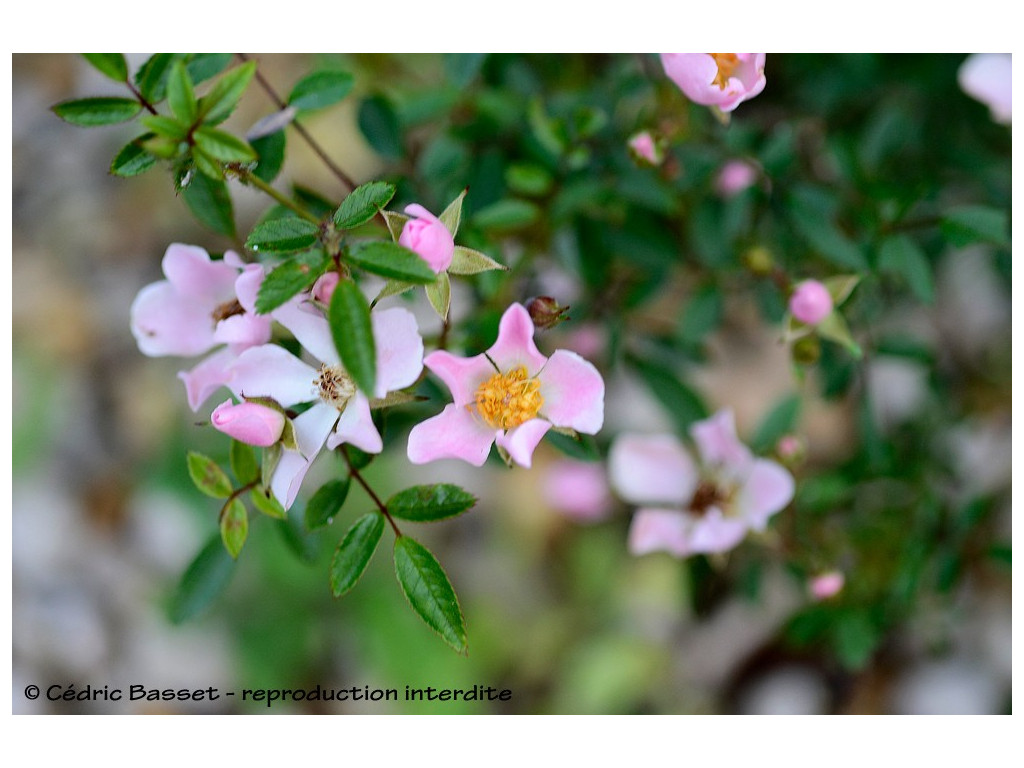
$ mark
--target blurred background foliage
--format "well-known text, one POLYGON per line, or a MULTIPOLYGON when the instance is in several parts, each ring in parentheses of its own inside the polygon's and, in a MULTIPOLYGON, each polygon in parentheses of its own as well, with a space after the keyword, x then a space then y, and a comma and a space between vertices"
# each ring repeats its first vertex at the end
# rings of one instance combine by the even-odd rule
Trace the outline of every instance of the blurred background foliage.
MULTIPOLYGON (((459 482, 482 499, 468 515, 417 531, 440 558, 460 596, 470 635, 469 657, 455 656, 410 612, 397 591, 389 558, 377 556, 355 591, 335 602, 325 579, 335 542, 370 501, 354 489, 334 524, 314 534, 303 529, 301 499, 287 523, 258 518, 238 565, 217 564, 208 607, 190 622, 174 626, 174 586, 185 566, 216 531, 216 510, 189 483, 183 455, 191 448, 227 462, 228 438, 192 423, 173 360, 142 358, 128 332, 128 306, 140 286, 159 278, 159 259, 169 242, 196 243, 216 253, 239 244, 193 220, 161 169, 129 181, 105 175, 111 157, 138 132, 124 125, 91 132, 61 123, 46 109, 57 100, 117 92, 76 56, 14 56, 14 682, 64 677, 84 682, 206 687, 503 687, 513 691, 511 702, 290 705, 293 711, 598 713, 1008 711, 1010 704, 1010 133, 956 85, 962 55, 768 55, 766 91, 737 108, 727 126, 681 95, 653 55, 324 55, 256 56, 261 74, 281 93, 314 68, 352 73, 354 90, 339 106, 303 115, 301 123, 356 182, 381 177, 399 187, 391 211, 415 201, 437 212, 468 186, 458 243, 481 250, 511 269, 453 281, 451 347, 473 354, 492 344, 501 312, 512 302, 546 294, 571 307, 571 320, 538 336, 541 350, 573 346, 601 368, 608 384, 606 429, 583 447, 547 438, 529 472, 492 463, 479 471, 453 461, 413 468, 403 454, 409 426, 438 411, 447 397, 429 378, 420 388, 430 402, 388 412, 384 453, 364 471, 382 496, 416 482, 459 482), (795 499, 763 535, 722 558, 632 557, 624 550, 630 510, 617 502, 607 519, 584 523, 559 512, 548 489, 564 455, 599 461, 616 433, 684 430, 719 407, 733 407, 741 436, 766 455, 786 433, 806 442, 795 499), (792 348, 780 342, 788 290, 797 280, 844 274, 863 278, 841 311, 864 354, 859 360, 833 341, 812 337, 792 348), (732 196, 716 192, 717 173, 732 159, 753 164, 757 181, 732 196), (666 152, 658 167, 636 161, 625 142, 641 129, 653 132, 666 152), (847 586, 834 598, 814 602, 805 589, 811 576, 838 568, 847 586)), ((348 191, 288 128, 286 162, 273 177, 276 188, 335 207, 348 191)), ((255 85, 225 127, 241 135, 275 107, 255 85)), ((271 206, 251 190, 231 185, 240 239, 271 206)), ((419 296, 412 304, 428 340, 441 329, 419 296)), ((341 460, 326 456, 315 468, 322 482, 342 470, 341 460)), ((16 711, 71 711, 69 705, 16 702, 16 711)), ((222 702, 204 711, 262 711, 222 702)))

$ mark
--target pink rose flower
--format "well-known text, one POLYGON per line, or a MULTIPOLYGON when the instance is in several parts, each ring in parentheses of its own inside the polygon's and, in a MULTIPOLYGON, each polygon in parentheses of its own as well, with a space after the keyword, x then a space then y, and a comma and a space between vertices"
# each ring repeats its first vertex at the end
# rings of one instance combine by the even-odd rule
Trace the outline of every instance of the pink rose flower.
POLYGON ((331 449, 347 442, 370 454, 382 451, 382 439, 371 418, 370 397, 382 398, 389 392, 409 386, 417 380, 422 370, 423 344, 413 315, 402 307, 373 312, 371 318, 377 356, 375 392, 361 392, 342 366, 326 318, 301 294, 271 314, 291 332, 305 349, 322 364, 316 369, 278 345, 269 344, 249 349, 242 353, 232 367, 228 385, 238 397, 269 397, 285 408, 306 401, 314 404, 292 420, 298 451, 285 449, 272 477, 271 488, 279 502, 287 509, 292 505, 307 471, 324 445, 331 449))
POLYGON ((557 510, 567 517, 580 522, 595 522, 607 517, 612 507, 612 499, 602 463, 577 461, 565 459, 552 464, 548 469, 543 486, 546 499, 557 510))
POLYGON ((831 314, 834 305, 832 297, 825 285, 817 280, 805 280, 797 285, 789 300, 789 309, 794 318, 808 325, 815 325, 819 323, 831 314))
POLYGON ((424 365, 444 381, 454 399, 441 413, 415 426, 409 435, 408 456, 413 463, 420 464, 444 458, 458 458, 477 466, 483 465, 494 442, 516 462, 530 468, 534 449, 552 426, 568 428, 591 435, 602 428, 604 415, 604 381, 594 366, 573 352, 558 349, 549 359, 539 352, 533 340, 534 326, 526 309, 516 302, 508 308, 501 319, 497 341, 484 353, 465 359, 439 349, 424 358, 424 365))
POLYGON ((320 302, 325 306, 329 305, 335 289, 340 280, 340 276, 338 272, 334 271, 329 271, 317 279, 310 291, 311 297, 320 302))
POLYGON ((650 165, 658 165, 662 162, 663 157, 654 139, 649 131, 643 131, 631 137, 628 141, 628 145, 635 155, 650 165))
POLYGON ((729 160, 720 170, 715 180, 715 189, 722 198, 731 198, 752 186, 757 180, 759 173, 757 168, 750 162, 742 160, 729 160))
POLYGON ((811 580, 808 585, 808 590, 812 597, 817 600, 823 600, 834 596, 842 590, 845 584, 845 579, 843 574, 838 571, 832 571, 818 575, 811 580))
POLYGON ((423 258, 436 273, 440 273, 448 269, 453 258, 455 246, 453 236, 443 222, 420 205, 414 204, 405 207, 405 213, 415 217, 406 222, 399 238, 399 244, 413 251, 423 258))
POLYGON ((764 73, 765 53, 662 53, 661 60, 666 73, 692 102, 708 106, 716 106, 724 112, 731 112, 741 103, 756 96, 764 89, 766 82, 764 73))
POLYGON ((686 448, 672 435, 621 435, 612 446, 609 458, 609 470, 612 486, 623 499, 642 506, 636 511, 630 528, 628 546, 631 553, 637 555, 664 550, 680 558, 699 553, 723 552, 733 548, 751 531, 763 530, 771 516, 785 507, 793 497, 794 483, 792 476, 776 462, 757 458, 736 437, 733 413, 724 409, 708 419, 694 423, 690 431, 700 453, 701 464, 695 463, 686 448))
POLYGON ((251 445, 264 447, 272 445, 280 439, 285 425, 285 417, 281 412, 267 406, 251 402, 236 404, 229 398, 215 409, 211 416, 211 423, 215 428, 237 440, 251 445))
POLYGON ((245 265, 235 252, 227 251, 222 261, 212 261, 205 250, 196 246, 173 244, 167 248, 162 265, 167 279, 149 285, 140 290, 131 307, 131 329, 143 354, 150 356, 192 356, 202 354, 221 344, 226 346, 208 357, 189 372, 182 372, 178 375, 185 383, 190 406, 195 412, 212 393, 226 382, 230 365, 244 349, 269 342, 272 319, 255 314, 256 296, 264 275, 263 267, 255 264, 245 265))
POLYGON ((985 53, 971 55, 963 63, 958 72, 958 81, 961 88, 965 93, 989 107, 993 121, 1002 124, 1010 125, 1012 116, 1012 54, 985 53))

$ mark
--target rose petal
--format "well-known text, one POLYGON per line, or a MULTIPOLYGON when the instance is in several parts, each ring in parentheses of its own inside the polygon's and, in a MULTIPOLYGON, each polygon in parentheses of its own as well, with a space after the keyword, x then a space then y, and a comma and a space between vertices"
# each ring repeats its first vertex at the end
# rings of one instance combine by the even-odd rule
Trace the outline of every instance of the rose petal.
POLYGON ((184 382, 189 405, 193 411, 197 411, 209 396, 222 386, 226 386, 232 374, 232 367, 237 360, 237 355, 229 349, 221 349, 207 357, 189 371, 181 371, 176 375, 184 382))
POLYGON ((666 551, 681 558, 691 553, 688 547, 688 536, 691 525, 689 517, 681 511, 644 508, 636 511, 631 522, 628 537, 628 551, 634 555, 642 555, 658 551, 666 551))
POLYGON ((304 363, 280 346, 269 344, 249 349, 240 354, 227 384, 240 399, 247 397, 270 397, 285 407, 317 398, 313 382, 319 374, 316 370, 304 363))
POLYGON ((541 383, 540 392, 544 399, 542 409, 544 416, 557 426, 571 428, 583 433, 595 434, 602 428, 604 415, 604 383, 600 374, 594 366, 575 353, 565 350, 557 350, 549 359, 538 377, 541 383))
POLYGON ((694 553, 708 553, 728 551, 738 545, 747 534, 748 527, 745 521, 731 517, 725 517, 717 507, 711 507, 700 518, 695 518, 688 535, 688 546, 690 551, 694 553))
POLYGON ((646 436, 626 433, 619 436, 612 445, 609 457, 609 474, 612 486, 621 498, 629 502, 664 504, 683 506, 689 502, 697 486, 698 476, 693 460, 678 439, 671 435, 654 435, 646 436))
POLYGON ((305 476, 312 465, 314 459, 307 459, 297 452, 290 450, 284 450, 275 469, 271 479, 271 489, 275 497, 285 510, 289 509, 295 501, 305 476))
POLYGON ((494 430, 477 422, 463 405, 449 404, 440 414, 414 426, 409 436, 408 457, 413 464, 420 464, 447 458, 458 458, 477 466, 482 466, 486 460, 495 437, 494 430))
POLYGON ((498 372, 483 354, 470 358, 458 357, 446 351, 438 350, 427 355, 423 360, 423 364, 446 384, 453 397, 455 405, 464 406, 475 401, 476 391, 482 383, 498 372))
POLYGON ((142 353, 148 356, 193 356, 208 351, 215 343, 212 313, 215 307, 198 298, 183 295, 166 280, 146 286, 140 290, 133 302, 130 311, 132 332, 142 353))
POLYGON ((496 443, 507 451, 513 460, 518 464, 527 468, 531 467, 533 451, 552 425, 545 419, 536 418, 525 422, 517 427, 506 432, 498 432, 495 438, 496 443))
POLYGON ((340 359, 331 334, 328 322, 321 312, 310 303, 304 294, 300 294, 272 312, 271 316, 292 333, 302 346, 318 360, 330 366, 339 365, 340 359))
POLYGON ((771 516, 783 509, 793 499, 795 484, 792 475, 778 463, 765 459, 755 459, 745 482, 741 488, 736 500, 737 513, 755 530, 763 530, 771 516))
POLYGON ((583 521, 593 521, 605 518, 612 509, 612 499, 604 470, 600 462, 584 462, 569 460, 560 460, 550 468, 544 482, 545 499, 557 510, 576 520, 583 521))
POLYGON ((183 297, 190 297, 214 306, 234 298, 234 285, 239 271, 223 261, 212 261, 206 250, 200 247, 176 243, 170 245, 165 253, 162 264, 163 271, 169 281, 183 297))
POLYGON ((327 448, 332 449, 343 443, 348 443, 368 453, 379 453, 382 449, 382 439, 373 422, 368 400, 363 393, 357 392, 341 414, 336 427, 327 440, 327 448))
POLYGON ((536 375, 543 367, 547 358, 538 351, 533 338, 534 326, 527 310, 521 304, 512 303, 501 318, 497 340, 490 348, 487 353, 502 372, 506 373, 523 365, 531 377, 536 375))
POLYGON ((696 443, 705 463, 722 467, 734 474, 745 474, 753 455, 748 448, 739 441, 736 435, 734 415, 731 409, 723 409, 707 419, 696 422, 690 427, 690 433, 696 443))
POLYGON ((376 349, 376 363, 377 369, 375 397, 384 397, 388 392, 404 388, 416 382, 422 371, 424 349, 415 318, 412 313, 403 308, 394 308, 375 312, 371 317, 376 349))

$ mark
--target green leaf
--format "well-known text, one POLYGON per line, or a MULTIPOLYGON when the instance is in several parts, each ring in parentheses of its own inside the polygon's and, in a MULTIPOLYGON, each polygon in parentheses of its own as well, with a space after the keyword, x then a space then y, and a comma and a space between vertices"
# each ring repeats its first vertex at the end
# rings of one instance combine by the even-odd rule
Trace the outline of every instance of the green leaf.
POLYGON ((232 440, 230 452, 230 464, 233 474, 240 485, 245 485, 258 479, 260 474, 260 468, 252 446, 237 440, 232 440))
POLYGON ((226 183, 222 180, 213 179, 204 174, 195 174, 188 186, 182 189, 182 196, 189 208, 198 220, 216 232, 232 238, 236 236, 232 202, 226 183))
POLYGON ((198 108, 199 117, 206 125, 215 125, 227 119, 234 110, 238 102, 248 86, 255 72, 257 65, 255 61, 250 61, 227 72, 216 81, 208 93, 199 101, 198 108))
POLYGON ((526 227, 538 220, 540 213, 539 208, 533 203, 527 201, 515 199, 504 199, 496 202, 477 212, 473 218, 473 222, 480 228, 505 231, 526 227))
POLYGON ((425 260, 414 252, 393 242, 381 241, 372 241, 357 246, 345 256, 347 261, 366 271, 383 277, 421 284, 433 283, 438 277, 425 260))
POLYGON ((462 208, 464 200, 468 192, 468 188, 466 188, 452 201, 438 217, 441 222, 445 225, 454 238, 457 233, 460 225, 462 208))
POLYGON ((324 108, 340 101, 346 97, 352 89, 354 78, 350 73, 338 70, 321 70, 313 73, 301 79, 293 88, 287 100, 288 104, 301 111, 310 111, 324 108))
POLYGON ((257 510, 271 518, 282 520, 287 520, 288 516, 286 511, 276 499, 273 495, 269 488, 255 488, 250 492, 250 497, 257 510))
POLYGON ((469 85, 477 76, 488 53, 448 53, 442 55, 442 62, 446 77, 450 83, 461 89, 469 85))
POLYGON ((701 288, 690 298, 682 315, 680 333, 681 337, 687 341, 696 342, 702 341, 705 336, 717 329, 721 321, 724 311, 724 304, 722 294, 716 285, 710 284, 701 288))
POLYGON ((458 653, 465 653, 467 649, 467 636, 464 621, 457 597, 445 573, 430 551, 408 536, 401 536, 396 539, 394 550, 394 559, 397 578, 413 610, 458 653))
POLYGON ((199 170, 201 174, 214 181, 221 182, 224 180, 224 170, 221 162, 208 154, 199 147, 194 147, 190 155, 195 168, 199 170))
POLYGON ((451 299, 451 293, 450 278, 446 272, 442 272, 436 276, 436 280, 426 285, 425 289, 426 295, 431 305, 440 318, 444 321, 447 322, 451 299))
POLYGON ((835 649, 841 663, 849 669, 857 670, 863 668, 871 658, 881 638, 879 633, 867 614, 861 611, 852 611, 841 614, 832 628, 835 649))
POLYGON ((195 145, 211 157, 224 163, 244 163, 256 161, 258 157, 254 149, 244 141, 226 132, 213 128, 203 126, 194 130, 195 145))
POLYGON ((233 58, 233 53, 197 53, 189 56, 186 65, 187 71, 194 84, 199 84, 217 75, 229 66, 233 58))
POLYGON ((258 162, 253 172, 256 177, 267 183, 272 182, 277 176, 282 168, 285 156, 286 142, 286 133, 282 130, 255 139, 251 139, 249 143, 258 156, 258 162))
POLYGON ((354 587, 370 561, 381 538, 386 520, 380 512, 374 511, 359 518, 349 529, 335 551, 330 570, 330 582, 332 594, 336 597, 340 597, 354 587))
POLYGON ((232 490, 231 482, 226 474, 212 459, 198 452, 190 451, 187 456, 187 463, 189 474, 196 487, 206 495, 216 498, 226 498, 231 494, 232 490))
POLYGON ((389 100, 379 94, 364 100, 360 105, 357 118, 358 126, 372 148, 379 154, 389 159, 400 159, 404 153, 399 122, 394 109, 389 100))
POLYGON ((94 67, 110 79, 120 82, 127 82, 128 75, 127 64, 126 60, 123 54, 117 53, 83 53, 82 56, 94 67))
POLYGON ((352 229, 370 220, 392 199, 396 190, 394 185, 387 182, 375 181, 361 185, 345 198, 333 216, 334 223, 340 229, 352 229))
POLYGON ((183 123, 191 125, 195 122, 197 114, 197 104, 192 83, 183 61, 179 60, 174 63, 171 69, 167 84, 167 100, 172 112, 177 119, 183 123))
POLYGON ((934 287, 931 267, 925 255, 913 240, 904 234, 885 239, 879 248, 878 259, 878 271, 900 276, 918 299, 925 303, 932 303, 934 299, 934 287))
POLYGON ((155 137, 153 133, 146 133, 130 142, 121 149, 112 161, 110 168, 110 173, 124 177, 130 177, 142 174, 154 166, 157 162, 157 158, 145 150, 142 145, 145 141, 155 137))
POLYGON ((145 115, 140 120, 141 123, 160 137, 165 137, 182 143, 187 137, 189 130, 189 126, 182 123, 174 118, 162 115, 145 115))
POLYGON ((452 262, 447 271, 451 274, 462 275, 470 275, 492 270, 508 270, 507 266, 500 264, 483 253, 463 246, 455 246, 452 262))
POLYGON ((541 196, 550 192, 554 184, 554 180, 551 174, 542 166, 534 164, 518 163, 507 167, 505 173, 505 180, 510 190, 516 193, 531 196, 541 196))
POLYGON ((356 284, 350 280, 341 280, 335 289, 329 307, 328 318, 333 339, 343 365, 360 390, 368 395, 373 395, 375 388, 376 366, 376 350, 369 310, 366 300, 356 284))
POLYGON ((125 122, 134 118, 142 109, 141 104, 133 99, 114 97, 95 97, 76 100, 65 101, 53 106, 52 111, 65 122, 84 127, 100 126, 125 122))
POLYGON ((977 242, 986 242, 1006 247, 1010 243, 1009 230, 1009 216, 1005 210, 984 206, 963 206, 948 210, 941 223, 941 229, 944 236, 949 243, 957 247, 962 247, 977 242))
POLYGON ((630 357, 629 361, 631 365, 639 374, 649 389, 666 409, 675 422, 678 431, 685 432, 693 422, 706 418, 709 414, 707 407, 696 393, 681 381, 680 377, 671 370, 658 364, 630 357))
POLYGON ((761 453, 768 450, 784 435, 794 430, 800 412, 801 400, 798 395, 791 395, 781 400, 765 417, 759 426, 750 442, 752 449, 756 452, 761 453))
POLYGON ((179 58, 181 54, 169 53, 157 53, 150 57, 139 69, 135 75, 135 82, 143 97, 152 104, 158 103, 165 98, 167 82, 173 62, 179 58))
POLYGON ((852 269, 856 271, 865 271, 868 265, 865 256, 860 247, 839 230, 818 207, 794 196, 790 205, 790 218, 795 228, 804 239, 824 258, 840 268, 852 269))
POLYGON ((230 501, 222 512, 220 520, 220 527, 221 537, 225 548, 232 558, 237 559, 247 537, 248 531, 248 514, 245 506, 240 499, 236 497, 230 501))
POLYGON ((399 518, 419 522, 440 520, 461 514, 475 505, 478 500, 473 495, 454 484, 415 485, 388 498, 386 506, 391 515, 399 518))
POLYGON ((553 429, 546 432, 545 439, 562 453, 571 458, 586 462, 596 462, 601 460, 601 454, 596 441, 592 436, 578 434, 573 435, 561 433, 553 429))
POLYGON ((327 525, 340 510, 347 497, 351 482, 351 478, 347 476, 341 479, 327 482, 317 490, 307 504, 305 512, 305 522, 307 529, 312 530, 327 525))
POLYGON ((235 562, 225 550, 219 534, 209 540, 186 569, 171 601, 169 617, 173 623, 178 624, 194 617, 203 611, 226 587, 234 571, 235 562))
POLYGON ((301 250, 313 244, 316 240, 319 233, 319 225, 302 219, 289 217, 264 222, 256 226, 246 240, 246 247, 254 251, 262 252, 281 253, 301 250))
POLYGON ((283 262, 266 275, 260 287, 256 303, 256 313, 265 314, 281 306, 297 294, 311 286, 325 271, 329 263, 329 258, 322 249, 316 248, 305 252, 283 262))

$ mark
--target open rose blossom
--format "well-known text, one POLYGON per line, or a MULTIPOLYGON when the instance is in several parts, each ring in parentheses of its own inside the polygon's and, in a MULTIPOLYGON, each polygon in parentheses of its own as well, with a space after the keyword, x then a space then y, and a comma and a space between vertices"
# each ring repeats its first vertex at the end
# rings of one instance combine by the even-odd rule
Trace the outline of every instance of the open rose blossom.
POLYGON ((737 439, 732 411, 723 409, 710 418, 693 424, 690 431, 700 454, 700 463, 695 462, 688 451, 675 436, 622 434, 612 446, 609 458, 609 472, 612 486, 623 500, 640 505, 633 518, 629 534, 629 551, 636 555, 663 550, 681 558, 698 553, 724 552, 738 545, 750 530, 763 530, 771 516, 785 507, 793 498, 794 482, 788 471, 774 461, 757 458, 737 439))
POLYGON ((426 261, 435 273, 445 272, 451 264, 455 248, 453 236, 444 223, 421 205, 413 204, 405 207, 405 214, 416 217, 406 221, 399 238, 399 244, 413 251, 426 261))
POLYGON ((557 350, 549 359, 539 352, 533 340, 534 326, 527 309, 515 302, 505 312, 500 322, 497 340, 485 353, 465 359, 439 349, 424 358, 424 365, 444 381, 455 400, 439 414, 415 426, 409 435, 408 458, 417 464, 448 458, 458 458, 477 466, 483 466, 493 443, 506 451, 513 461, 525 467, 531 466, 533 451, 550 428, 563 427, 592 435, 602 428, 604 413, 604 382, 596 368, 577 354, 566 350, 557 350))
POLYGON ((246 265, 233 251, 226 252, 222 261, 213 261, 203 248, 175 243, 169 246, 163 259, 162 267, 167 279, 146 286, 140 290, 131 307, 131 329, 143 354, 150 356, 195 356, 206 352, 219 345, 226 345, 206 358, 190 371, 178 373, 185 383, 190 407, 195 411, 218 388, 227 382, 230 366, 242 350, 269 342, 271 334, 271 318, 255 314, 256 296, 264 275, 263 267, 253 264, 246 265))
POLYGON ((766 53, 662 53, 661 59, 665 72, 690 100, 698 104, 717 107, 724 112, 731 112, 741 103, 758 95, 764 89, 766 82, 764 71, 766 53))

